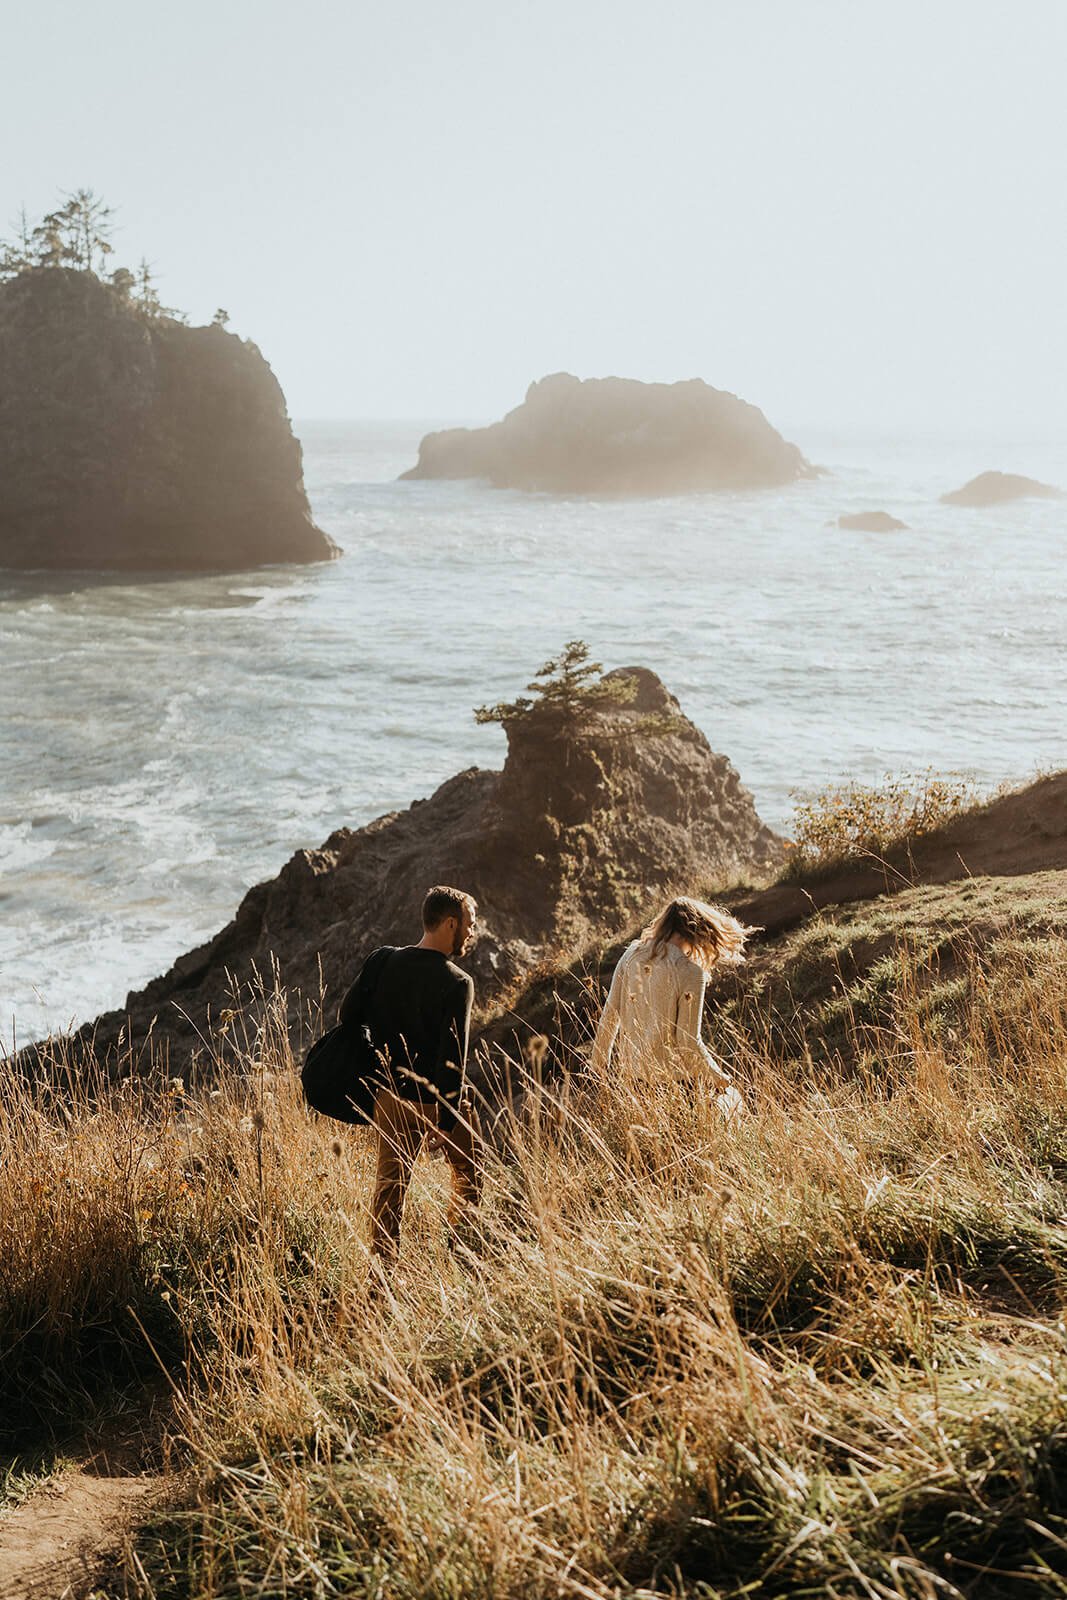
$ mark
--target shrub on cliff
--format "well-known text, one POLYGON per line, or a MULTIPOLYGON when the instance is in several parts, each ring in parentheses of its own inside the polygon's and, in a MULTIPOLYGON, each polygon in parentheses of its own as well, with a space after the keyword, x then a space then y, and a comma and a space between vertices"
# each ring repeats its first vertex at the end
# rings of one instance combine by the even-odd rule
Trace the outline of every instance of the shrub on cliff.
POLYGON ((787 874, 794 875, 832 868, 850 859, 877 858, 940 827, 977 802, 974 786, 964 778, 936 774, 930 770, 921 775, 888 775, 880 786, 851 782, 830 787, 796 801, 794 836, 788 847, 791 851, 787 874))

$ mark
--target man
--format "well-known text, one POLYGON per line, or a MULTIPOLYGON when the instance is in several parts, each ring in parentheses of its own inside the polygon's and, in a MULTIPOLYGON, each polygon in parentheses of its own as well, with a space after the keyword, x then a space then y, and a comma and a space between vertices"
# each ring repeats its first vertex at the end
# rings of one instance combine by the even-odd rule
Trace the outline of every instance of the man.
POLYGON ((382 1065, 382 1081, 374 1099, 374 1122, 377 1138, 377 1172, 372 1204, 372 1250, 384 1267, 391 1267, 396 1259, 405 1197, 414 1162, 424 1141, 442 1152, 451 1166, 453 1194, 450 1223, 454 1236, 480 1198, 480 1166, 472 1114, 462 1095, 473 995, 473 980, 454 963, 468 947, 475 927, 477 905, 469 893, 439 885, 428 891, 422 909, 423 936, 418 944, 393 950, 383 959, 369 997, 357 998, 355 984, 341 1004, 342 1022, 357 1008, 382 1065))

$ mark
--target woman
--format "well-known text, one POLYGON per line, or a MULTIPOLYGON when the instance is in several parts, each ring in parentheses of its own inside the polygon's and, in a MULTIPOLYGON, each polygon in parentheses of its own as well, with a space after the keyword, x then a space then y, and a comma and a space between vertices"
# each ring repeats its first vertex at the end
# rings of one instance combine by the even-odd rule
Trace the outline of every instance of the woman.
POLYGON ((594 1072, 606 1074, 617 1049, 618 1068, 646 1070, 653 1064, 668 1062, 710 1069, 715 1081, 720 1108, 728 1117, 741 1108, 741 1097, 701 1038, 701 1020, 708 973, 719 963, 741 963, 745 940, 751 931, 723 910, 687 896, 671 900, 656 920, 628 947, 616 967, 594 1041, 591 1063, 594 1072))

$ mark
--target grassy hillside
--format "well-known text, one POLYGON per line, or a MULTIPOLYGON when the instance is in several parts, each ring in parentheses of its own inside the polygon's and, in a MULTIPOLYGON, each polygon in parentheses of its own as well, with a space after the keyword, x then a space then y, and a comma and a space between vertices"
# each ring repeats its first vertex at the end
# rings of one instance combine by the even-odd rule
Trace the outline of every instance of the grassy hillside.
POLYGON ((582 1068, 582 1009, 594 1004, 599 953, 539 979, 484 1031, 487 1045, 563 1023, 567 1075, 531 1092, 505 1161, 491 1162, 482 1241, 474 1251, 445 1249, 441 1163, 420 1162, 393 1292, 375 1304, 366 1297, 370 1139, 311 1122, 299 1104, 285 1036, 269 1009, 242 1062, 201 1095, 139 1083, 70 1105, 7 1083, 0 1137, 0 1420, 9 1452, 69 1441, 156 1396, 148 1439, 176 1475, 172 1508, 136 1532, 119 1569, 101 1575, 98 1596, 400 1597, 889 1596, 1067 1594, 1067 1109, 1067 872, 1036 870, 921 885, 820 910, 758 945, 748 970, 714 990, 709 1028, 746 1092, 748 1115, 725 1127, 706 1082, 664 1073, 594 1082, 582 1068))

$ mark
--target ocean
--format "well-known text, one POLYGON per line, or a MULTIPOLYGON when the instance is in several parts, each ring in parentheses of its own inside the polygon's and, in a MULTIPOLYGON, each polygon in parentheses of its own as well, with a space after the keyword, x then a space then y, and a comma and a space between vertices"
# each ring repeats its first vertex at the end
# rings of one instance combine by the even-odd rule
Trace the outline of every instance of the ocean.
POLYGON ((298 423, 314 515, 345 552, 334 564, 206 576, 0 575, 3 682, 0 734, 0 1020, 8 1047, 108 1009, 229 920, 248 886, 276 872, 295 849, 423 797, 460 768, 502 763, 502 731, 474 725, 473 707, 514 695, 565 640, 583 637, 606 667, 639 664, 655 669, 717 750, 732 758, 766 822, 787 832, 795 796, 838 781, 937 768, 990 787, 1067 765, 1067 502, 1032 500, 982 512, 939 505, 937 496, 992 466, 1067 486, 1067 443, 1047 440, 966 441, 783 428, 827 474, 784 490, 637 501, 524 496, 469 483, 397 483, 430 423, 298 423), (843 532, 834 525, 840 512, 885 508, 911 526, 893 534, 843 532))

